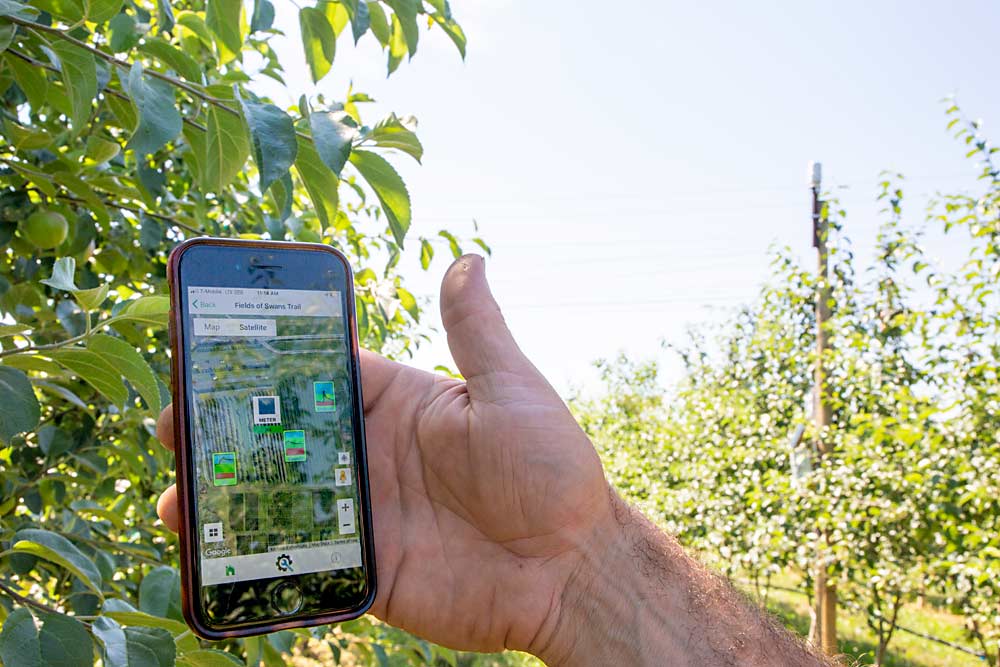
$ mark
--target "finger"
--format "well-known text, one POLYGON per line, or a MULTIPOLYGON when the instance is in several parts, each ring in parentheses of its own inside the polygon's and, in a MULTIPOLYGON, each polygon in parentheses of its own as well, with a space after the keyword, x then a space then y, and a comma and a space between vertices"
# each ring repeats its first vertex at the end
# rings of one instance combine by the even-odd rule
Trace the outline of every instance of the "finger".
POLYGON ((442 322, 447 333, 449 346, 459 370, 466 379, 497 372, 534 372, 534 368, 520 350, 506 324, 500 309, 493 297, 486 279, 484 259, 477 255, 465 255, 454 262, 445 274, 441 290, 441 306, 442 322))
POLYGON ((163 409, 158 418, 156 426, 157 437, 164 446, 172 450, 174 449, 174 434, 173 411, 172 403, 163 409))
POLYGON ((157 513, 166 526, 172 531, 177 532, 179 524, 179 515, 176 485, 170 485, 160 496, 157 503, 157 513))
POLYGON ((363 403, 363 408, 367 413, 378 401, 403 367, 402 365, 385 358, 378 354, 365 349, 360 349, 363 403))

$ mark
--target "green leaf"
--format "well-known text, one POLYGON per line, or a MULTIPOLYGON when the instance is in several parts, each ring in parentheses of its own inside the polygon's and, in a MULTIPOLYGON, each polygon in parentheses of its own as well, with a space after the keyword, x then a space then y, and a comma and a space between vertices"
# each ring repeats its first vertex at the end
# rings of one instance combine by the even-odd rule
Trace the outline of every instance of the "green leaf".
POLYGON ((426 239, 421 239, 421 248, 420 259, 421 267, 425 270, 429 269, 430 264, 433 259, 434 251, 432 244, 426 239))
POLYGON ((185 28, 189 31, 208 49, 212 49, 214 42, 211 32, 204 19, 198 14, 186 11, 178 14, 176 18, 177 23, 185 28))
POLYGON ((204 163, 206 158, 207 132, 187 123, 183 128, 183 136, 189 148, 185 154, 185 162, 190 168, 197 184, 202 185, 204 181, 204 163))
POLYGON ((94 23, 101 24, 111 20, 118 15, 124 0, 89 0, 85 4, 88 10, 88 20, 94 23))
POLYGON ((139 124, 125 148, 135 151, 137 155, 142 156, 156 152, 179 134, 182 128, 182 119, 176 107, 173 88, 168 84, 160 80, 144 76, 141 61, 135 60, 127 78, 127 91, 139 112, 139 124))
POLYGON ((130 663, 136 665, 143 665, 143 667, 173 667, 177 658, 177 649, 173 636, 166 629, 145 627, 129 627, 125 631, 130 663), (135 659, 142 659, 144 662, 139 662, 135 659), (152 662, 148 657, 152 655, 152 662))
POLYGON ((371 18, 368 4, 363 0, 358 0, 350 6, 350 17, 352 28, 352 35, 356 45, 359 40, 368 30, 371 24, 371 18))
POLYGON ((159 414, 161 407, 159 389, 156 378, 152 370, 140 353, 130 344, 122 339, 102 334, 92 335, 87 344, 87 349, 92 351, 103 357, 110 364, 117 368, 121 375, 132 384, 145 401, 150 412, 155 415, 159 414))
POLYGON ((76 261, 73 257, 58 258, 53 264, 52 273, 50 278, 38 282, 56 289, 71 292, 77 291, 74 278, 76 261))
POLYGON ((121 13, 114 17, 110 22, 108 27, 111 34, 109 42, 109 46, 112 52, 117 53, 124 52, 129 50, 138 43, 140 36, 136 29, 137 25, 134 17, 125 13, 121 13))
POLYGON ((10 54, 6 54, 5 59, 19 88, 24 92, 32 109, 38 110, 43 106, 46 100, 49 85, 46 70, 30 64, 21 59, 10 54))
POLYGON ((416 54, 419 37, 419 31, 417 23, 417 14, 420 7, 420 0, 386 0, 386 3, 391 7, 401 26, 409 54, 411 58, 416 54))
POLYGON ((466 56, 466 50, 467 40, 463 30, 459 24, 452 19, 443 17, 440 13, 436 13, 429 16, 441 27, 455 45, 464 60, 466 56))
POLYGON ((298 150, 298 144, 293 120, 288 114, 273 104, 252 102, 241 100, 243 111, 252 137, 255 160, 258 168, 261 194, 266 192, 272 183, 285 176, 295 160, 298 150))
POLYGON ((348 10, 341 1, 321 0, 316 4, 324 13, 334 32, 335 36, 339 36, 348 23, 350 18, 348 10))
POLYGON ((299 19, 302 43, 312 79, 315 84, 329 72, 335 57, 336 49, 336 35, 325 14, 320 10, 314 7, 306 7, 300 10, 299 19))
POLYGON ((42 129, 34 130, 24 127, 5 118, 3 124, 7 140, 11 143, 19 150, 35 150, 48 147, 52 142, 52 136, 42 129))
POLYGON ((86 156, 98 164, 106 163, 118 155, 121 149, 120 144, 114 141, 109 141, 95 135, 91 135, 87 140, 86 148, 85 152, 86 156))
POLYGON ((81 622, 69 616, 57 613, 40 614, 42 626, 39 636, 43 664, 60 667, 93 667, 93 644, 89 633, 81 622))
POLYGON ((0 51, 5 51, 10 46, 17 31, 17 25, 6 21, 0 21, 0 51))
POLYGON ((224 64, 234 59, 240 59, 244 37, 245 19, 242 0, 207 0, 206 16, 205 21, 216 37, 215 41, 220 57, 220 63, 224 64))
POLYGON ((492 252, 491 248, 483 239, 478 237, 475 237, 471 239, 473 243, 479 246, 488 256, 492 256, 492 252))
POLYGON ((401 23, 397 15, 393 14, 391 18, 391 31, 388 46, 388 73, 390 74, 396 70, 407 52, 407 47, 401 23))
POLYGON ((82 180, 68 172, 61 171, 53 174, 53 178, 58 184, 63 186, 75 195, 85 203, 92 214, 102 223, 107 223, 110 219, 109 213, 102 199, 95 193, 93 189, 82 180))
POLYGON ((201 68, 196 60, 189 55, 163 39, 158 37, 152 37, 146 36, 139 48, 140 52, 153 57, 160 61, 164 65, 189 81, 200 84, 203 79, 201 68))
POLYGON ((145 296, 128 302, 119 310, 118 314, 103 323, 108 324, 121 321, 130 321, 155 326, 166 326, 169 312, 169 297, 163 296, 145 296))
POLYGON ((463 252, 455 236, 446 230, 439 231, 439 235, 447 240, 449 244, 450 250, 454 258, 457 259, 462 256, 463 252))
POLYGON ((443 15, 446 18, 452 18, 450 6, 448 0, 426 0, 427 4, 428 4, 439 13, 443 15))
POLYGON ((0 16, 13 16, 21 18, 32 18, 38 15, 39 10, 35 8, 13 0, 0 0, 0 16))
POLYGON ((117 622, 106 616, 101 616, 92 622, 92 632, 102 646, 102 653, 105 667, 129 667, 128 650, 125 633, 117 622))
POLYGON ((94 563, 66 538, 50 531, 38 529, 24 529, 17 532, 12 539, 12 551, 19 553, 26 553, 56 564, 68 570, 96 594, 101 595, 101 575, 94 563))
POLYGON ((140 247, 149 253, 155 253, 159 249, 161 244, 165 239, 163 227, 157 219, 144 214, 140 216, 141 220, 140 227, 140 247))
POLYGON ((379 2, 373 1, 365 3, 368 7, 371 31, 382 46, 384 47, 388 45, 390 38, 390 25, 384 11, 379 2))
POLYGON ((410 155, 420 163, 422 156, 423 148, 415 133, 402 122, 395 114, 391 113, 390 115, 377 123, 372 129, 367 138, 373 140, 379 147, 397 149, 410 155))
POLYGON ((209 105, 207 112, 207 133, 205 147, 205 156, 203 164, 202 186, 205 191, 220 193, 229 185, 242 170, 250 154, 250 143, 242 118, 238 115, 225 111, 214 105, 209 105))
POLYGON ((343 110, 333 110, 331 111, 314 111, 310 114, 309 121, 316 150, 322 161, 339 177, 351 153, 352 143, 358 132, 356 123, 352 117, 343 110))
POLYGON ((0 631, 0 660, 5 665, 21 667, 43 667, 38 631, 33 617, 28 609, 22 607, 15 610, 6 618, 0 631))
POLYGON ((121 128, 126 130, 130 133, 134 132, 138 125, 138 112, 136 108, 128 98, 124 99, 114 96, 105 96, 105 103, 111 110, 118 122, 121 128))
POLYGON ((378 198, 384 212, 397 245, 403 248, 405 237, 411 223, 411 206, 408 192, 402 179, 389 163, 382 157, 369 151, 355 150, 351 154, 350 161, 373 190, 378 198))
POLYGON ((182 651, 188 651, 197 649, 199 645, 197 639, 193 636, 185 623, 173 619, 150 615, 137 610, 126 602, 116 598, 108 598, 103 605, 103 614, 123 625, 166 629, 174 637, 176 645, 182 651))
POLYGON ((172 8, 169 0, 157 0, 157 26, 159 34, 172 30, 176 23, 172 8))
POLYGON ((178 667, 232 667, 235 665, 243 667, 243 662, 238 659, 234 656, 226 652, 210 649, 202 649, 195 651, 186 653, 178 658, 177 663, 178 667))
POLYGON ((263 656, 265 667, 283 667, 287 664, 280 650, 273 645, 269 640, 262 643, 263 652, 263 656))
MULTIPOLYGON (((290 173, 286 173, 283 177, 273 182, 270 188, 270 193, 273 199, 276 211, 278 212, 277 221, 282 223, 290 217, 292 212, 293 194, 294 188, 290 173)), ((272 238, 279 240, 284 236, 284 226, 280 225, 280 232, 272 232, 272 238)))
POLYGON ((63 369, 53 362, 34 354, 18 354, 5 357, 2 362, 6 366, 25 371, 35 371, 44 372, 50 374, 59 374, 63 369))
POLYGON ((339 204, 338 191, 339 180, 323 162, 312 143, 300 137, 298 139, 299 148, 295 163, 296 169, 303 183, 312 202, 323 228, 332 226, 336 218, 339 204))
POLYGON ((110 287, 108 283, 105 283, 96 288, 82 290, 78 290, 74 293, 74 297, 77 302, 84 311, 96 311, 105 300, 110 287))
POLYGON ((255 0, 250 29, 251 33, 268 30, 272 28, 275 15, 274 5, 268 0, 255 0))
POLYGON ((40 418, 40 407, 31 384, 25 373, 18 369, 0 365, 0 404, 3 408, 0 412, 0 442, 9 442, 13 436, 30 431, 37 426, 40 418))
POLYGON ((18 324, 10 324, 8 325, 0 325, 0 337, 3 337, 22 334, 32 331, 32 327, 28 325, 18 324))
POLYGON ((139 609, 143 612, 156 616, 180 619, 180 581, 178 572, 173 568, 165 565, 154 568, 143 579, 139 589, 139 609))
POLYGON ((97 72, 94 57, 88 52, 63 40, 54 40, 51 47, 58 57, 62 81, 70 99, 72 112, 70 118, 71 125, 75 133, 79 133, 86 125, 89 119, 93 102, 97 94, 97 72))
POLYGON ((420 310, 416 300, 412 293, 401 287, 396 287, 396 295, 399 300, 400 305, 405 309, 415 321, 419 321, 420 310))
POLYGON ((49 356, 61 365, 74 373, 103 395, 116 406, 123 407, 128 397, 128 393, 117 370, 112 366, 101 356, 92 351, 79 348, 62 348, 50 352, 49 356))
POLYGON ((52 184, 50 179, 46 174, 42 173, 18 163, 8 163, 8 166, 16 171, 47 195, 52 198, 56 198, 56 189, 52 184))

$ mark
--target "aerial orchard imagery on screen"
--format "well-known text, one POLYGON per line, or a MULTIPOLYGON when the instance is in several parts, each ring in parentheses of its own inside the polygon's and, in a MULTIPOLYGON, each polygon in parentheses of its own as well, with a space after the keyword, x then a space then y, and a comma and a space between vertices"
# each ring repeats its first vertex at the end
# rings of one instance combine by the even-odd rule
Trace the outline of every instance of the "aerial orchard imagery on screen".
POLYGON ((357 496, 344 318, 316 315, 312 313, 235 315, 241 305, 282 300, 289 292, 318 293, 288 290, 245 290, 225 288, 189 288, 201 291, 190 299, 192 318, 191 360, 196 471, 196 493, 203 585, 359 566, 361 561, 357 521, 357 496), (241 294, 204 297, 208 290, 253 294, 253 302, 241 294))

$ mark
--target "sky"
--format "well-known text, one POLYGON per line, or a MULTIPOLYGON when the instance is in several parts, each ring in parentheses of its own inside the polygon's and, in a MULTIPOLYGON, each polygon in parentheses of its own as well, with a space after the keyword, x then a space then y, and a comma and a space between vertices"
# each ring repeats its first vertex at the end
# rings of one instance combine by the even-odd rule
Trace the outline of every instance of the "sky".
MULTIPOLYGON (((805 262, 813 263, 807 166, 812 159, 823 163, 824 186, 835 191, 848 211, 846 228, 862 258, 870 247, 881 219, 876 187, 883 169, 904 173, 910 221, 920 222, 929 195, 973 186, 976 172, 961 145, 946 132, 943 97, 952 93, 969 116, 984 120, 987 134, 1000 123, 1000 97, 991 27, 1000 26, 1000 5, 994 2, 700 3, 646 0, 622 4, 584 0, 516 3, 510 0, 451 0, 452 10, 469 38, 465 62, 439 30, 422 33, 417 55, 387 79, 384 55, 370 33, 354 48, 345 32, 331 73, 315 87, 307 78, 294 12, 279 9, 277 25, 289 34, 275 43, 288 74, 290 101, 303 92, 342 100, 349 83, 378 100, 361 111, 371 121, 389 112, 416 115, 425 152, 422 166, 403 155, 392 159, 408 185, 413 205, 410 252, 401 265, 410 290, 425 301, 432 342, 421 347, 411 363, 426 368, 452 364, 438 314, 437 291, 449 259, 442 244, 429 272, 419 269, 417 235, 435 236, 442 227, 466 239, 478 232, 494 250, 486 270, 496 297, 521 347, 562 394, 597 390, 593 361, 623 353, 660 362, 664 383, 677 379, 681 367, 661 341, 683 342, 688 326, 721 322, 741 304, 751 302, 768 275, 768 248, 787 245, 805 262)), ((931 237, 932 252, 957 254, 956 241, 931 237)))

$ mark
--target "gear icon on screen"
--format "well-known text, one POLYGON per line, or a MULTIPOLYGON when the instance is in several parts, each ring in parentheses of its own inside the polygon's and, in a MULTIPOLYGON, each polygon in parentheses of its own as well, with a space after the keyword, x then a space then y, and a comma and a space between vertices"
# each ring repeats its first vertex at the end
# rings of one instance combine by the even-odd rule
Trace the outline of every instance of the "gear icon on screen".
POLYGON ((279 571, 284 572, 289 572, 293 571, 292 564, 292 559, 290 555, 283 553, 276 558, 276 566, 279 571))

